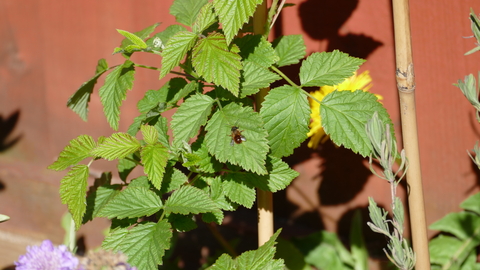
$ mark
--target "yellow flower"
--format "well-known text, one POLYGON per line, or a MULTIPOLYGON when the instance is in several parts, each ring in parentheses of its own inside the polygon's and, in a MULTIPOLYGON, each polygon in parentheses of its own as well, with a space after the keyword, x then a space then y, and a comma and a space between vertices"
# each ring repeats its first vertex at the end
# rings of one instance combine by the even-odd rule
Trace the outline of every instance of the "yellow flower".
MULTIPOLYGON (((365 71, 359 75, 355 72, 354 75, 349 78, 345 79, 345 81, 337 85, 333 86, 323 86, 318 90, 310 94, 314 97, 319 101, 320 101, 328 94, 334 91, 334 90, 343 91, 347 90, 352 92, 357 90, 368 91, 372 86, 371 82, 372 80, 369 74, 369 71, 365 71)), ((311 137, 307 147, 313 148, 317 148, 319 143, 325 142, 328 138, 322 127, 321 119, 319 114, 320 108, 320 104, 309 98, 311 110, 311 115, 310 130, 307 135, 311 137)), ((378 100, 384 99, 380 95, 376 95, 378 100)))

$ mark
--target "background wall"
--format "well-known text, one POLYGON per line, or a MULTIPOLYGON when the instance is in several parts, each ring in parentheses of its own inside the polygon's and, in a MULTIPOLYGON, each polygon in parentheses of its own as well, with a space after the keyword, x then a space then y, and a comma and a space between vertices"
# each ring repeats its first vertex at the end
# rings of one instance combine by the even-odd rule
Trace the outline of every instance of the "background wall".
MULTIPOLYGON (((137 31, 156 22, 163 22, 157 29, 161 31, 175 20, 168 12, 171 0, 78 1, 29 0, 25 1, 3 0, 0 4, 0 212, 13 218, 0 226, 0 268, 10 264, 25 252, 25 246, 48 238, 60 244, 64 235, 59 222, 66 209, 60 202, 58 187, 63 174, 46 170, 70 139, 82 134, 109 136, 112 132, 105 120, 98 95, 92 95, 88 122, 84 122, 65 106, 67 100, 81 84, 93 76, 98 58, 106 58, 110 66, 122 62, 121 56, 110 54, 123 38, 114 29, 137 31)), ((416 83, 416 94, 421 158, 428 225, 451 211, 456 211, 461 200, 478 191, 479 178, 465 150, 473 148, 479 134, 473 109, 453 83, 470 73, 477 73, 480 54, 462 56, 474 46, 474 39, 466 39, 471 33, 468 15, 471 6, 479 13, 478 1, 427 0, 410 2, 410 10, 416 83)), ((339 232, 346 240, 353 210, 360 209, 365 214, 368 196, 372 196, 382 205, 389 205, 388 183, 371 175, 361 157, 327 143, 313 152, 304 145, 286 160, 301 174, 286 191, 275 194, 276 225, 285 227, 285 236, 304 234, 323 228, 339 232)), ((359 71, 369 70, 373 80, 372 92, 380 94, 394 122, 398 138, 401 133, 395 76, 391 3, 385 0, 291 0, 297 6, 285 8, 272 35, 304 34, 308 53, 337 49, 368 60, 359 71)), ((137 113, 135 105, 146 90, 160 88, 164 81, 157 81, 158 74, 150 70, 137 70, 134 87, 122 107, 120 131, 125 131, 137 113)), ((87 247, 97 247, 102 239, 101 231, 108 226, 107 220, 99 220, 81 229, 87 247)), ((227 227, 237 223, 250 237, 255 238, 255 210, 242 210, 240 215, 227 219, 227 227)), ((380 253, 385 241, 367 233, 370 247, 380 253)), ((93 173, 98 175, 105 170, 115 170, 112 164, 99 162, 93 165, 93 173)), ((160 59, 135 56, 135 60, 147 65, 159 66, 160 59)), ((298 72, 298 65, 284 69, 290 76, 298 72)), ((400 194, 406 194, 401 187, 400 194)))

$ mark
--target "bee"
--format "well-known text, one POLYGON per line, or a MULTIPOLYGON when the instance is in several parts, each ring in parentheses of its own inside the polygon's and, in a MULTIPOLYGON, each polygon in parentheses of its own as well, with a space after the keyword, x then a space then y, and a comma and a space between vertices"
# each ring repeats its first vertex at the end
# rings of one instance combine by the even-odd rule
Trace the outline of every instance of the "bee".
POLYGON ((246 138, 240 133, 244 131, 243 130, 239 130, 239 127, 235 126, 232 126, 231 130, 231 134, 229 136, 233 137, 232 138, 230 145, 232 146, 235 144, 233 143, 240 144, 245 141, 246 141, 246 138))

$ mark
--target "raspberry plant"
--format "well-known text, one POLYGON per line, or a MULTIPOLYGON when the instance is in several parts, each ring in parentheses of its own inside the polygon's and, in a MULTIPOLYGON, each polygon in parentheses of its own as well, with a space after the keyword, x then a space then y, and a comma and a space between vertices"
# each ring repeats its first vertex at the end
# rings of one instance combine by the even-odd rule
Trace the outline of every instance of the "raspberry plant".
MULTIPOLYGON (((58 171, 68 169, 60 184, 61 203, 67 204, 77 228, 96 217, 106 217, 112 220, 110 232, 103 242, 103 248, 121 251, 127 255, 130 263, 140 269, 155 269, 162 264, 165 251, 170 249, 173 231, 184 232, 194 229, 199 218, 206 222, 222 223, 225 211, 234 211, 239 207, 251 208, 256 198, 256 189, 273 192, 285 189, 298 174, 281 159, 290 155, 307 137, 310 111, 307 92, 303 88, 338 84, 353 74, 364 61, 338 51, 315 53, 305 58, 306 49, 301 35, 282 36, 270 43, 267 38, 272 22, 282 8, 278 0, 274 0, 269 10, 264 35, 253 35, 252 18, 257 7, 264 0, 174 0, 170 10, 179 22, 156 34, 156 24, 137 32, 117 30, 124 38, 113 54, 124 56, 125 60, 121 65, 109 66, 105 59, 99 60, 94 77, 83 84, 70 98, 67 105, 85 121, 88 116, 88 104, 99 77, 107 73, 104 84, 98 91, 107 121, 113 130, 118 131, 121 105, 129 90, 134 89, 135 69, 144 68, 158 70, 160 79, 169 74, 177 75, 156 90, 148 90, 137 105, 139 115, 126 131, 95 139, 88 135, 81 135, 71 141, 48 168, 58 171), (87 191, 88 167, 97 159, 116 160, 121 183, 113 183, 108 172, 87 191), (131 56, 137 53, 147 53, 159 60, 159 68, 132 62, 131 56), (280 67, 300 63, 299 82, 295 83, 282 73, 280 67), (263 101, 255 95, 261 90, 283 79, 288 83, 270 90, 263 101), (232 145, 232 127, 237 127, 246 140, 232 145), (131 180, 129 173, 137 166, 143 167, 144 175, 131 180), (176 110, 171 119, 167 119, 163 114, 169 110, 176 110), (170 128, 174 138, 167 135, 170 128)), ((334 91, 321 101, 320 112, 324 129, 334 142, 366 157, 373 151, 364 127, 375 111, 383 121, 393 126, 385 109, 373 94, 366 92, 334 91)), ((210 269, 283 269, 283 259, 274 260, 276 232, 270 240, 257 250, 244 253, 235 259, 226 254, 222 255, 210 269)))

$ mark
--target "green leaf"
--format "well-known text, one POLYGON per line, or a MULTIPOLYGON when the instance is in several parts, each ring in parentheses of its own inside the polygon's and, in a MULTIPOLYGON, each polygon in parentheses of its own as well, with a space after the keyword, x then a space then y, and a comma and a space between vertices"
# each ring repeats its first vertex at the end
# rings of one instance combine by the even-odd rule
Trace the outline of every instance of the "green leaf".
POLYGON ((233 42, 240 48, 240 55, 244 61, 252 62, 262 67, 267 68, 274 64, 279 59, 274 50, 271 43, 266 40, 266 38, 261 35, 247 35, 239 39, 237 39, 233 42))
POLYGON ((232 1, 218 0, 214 0, 213 3, 217 16, 218 15, 220 23, 222 24, 224 33, 225 33, 227 43, 229 44, 237 33, 244 23, 248 22, 249 18, 253 15, 256 9, 257 5, 261 4, 264 0, 240 0, 232 1))
POLYGON ((244 206, 247 208, 251 208, 255 201, 256 195, 256 191, 254 186, 248 181, 243 178, 243 174, 235 173, 228 173, 222 177, 223 181, 222 188, 224 193, 226 197, 232 201, 244 206))
POLYGON ((222 209, 228 211, 233 211, 237 209, 238 205, 234 203, 228 199, 227 198, 223 189, 222 177, 218 176, 214 178, 213 177, 209 184, 210 190, 210 196, 215 203, 222 209))
POLYGON ((307 263, 319 269, 351 269, 346 266, 348 265, 353 266, 353 259, 350 254, 345 248, 335 233, 324 231, 320 231, 301 238, 293 239, 291 240, 295 245, 304 255, 307 263))
POLYGON ((207 81, 224 87, 237 96, 239 91, 240 75, 240 71, 242 68, 241 59, 237 45, 228 46, 224 36, 219 33, 212 33, 207 37, 200 40, 193 49, 192 62, 195 71, 207 81))
POLYGON ((263 128, 263 123, 259 115, 250 107, 242 107, 235 103, 230 103, 214 114, 207 124, 206 129, 207 133, 205 139, 208 150, 217 160, 223 163, 227 161, 235 165, 238 165, 247 170, 260 174, 267 174, 265 165, 266 155, 269 150, 266 137, 267 133, 263 128), (233 126, 238 127, 246 141, 239 144, 232 144, 231 130, 233 126))
POLYGON ((286 85, 272 89, 266 97, 261 109, 260 114, 265 123, 265 127, 269 135, 268 138, 270 144, 272 155, 278 157, 288 156, 292 154, 295 148, 299 147, 302 142, 307 138, 307 134, 309 130, 308 126, 310 118, 310 109, 307 97, 304 91, 292 86, 286 85))
POLYGON ((276 249, 275 258, 281 258, 285 260, 286 269, 293 270, 313 270, 312 267, 307 264, 303 255, 292 243, 288 241, 278 237, 278 243, 276 249))
POLYGON ((148 176, 148 178, 157 189, 161 189, 162 180, 165 169, 168 159, 168 149, 159 143, 154 144, 146 145, 141 151, 141 155, 142 163, 144 166, 144 171, 148 176))
POLYGON ((234 260, 228 255, 224 254, 218 258, 212 266, 206 269, 213 270, 229 270, 233 269, 240 270, 281 270, 285 269, 285 265, 282 259, 273 259, 276 251, 275 242, 281 230, 278 230, 268 241, 256 250, 248 251, 243 253, 234 260))
POLYGON ((164 49, 169 39, 177 33, 181 31, 187 31, 187 30, 184 26, 174 24, 169 26, 164 30, 161 32, 156 34, 146 41, 147 45, 153 49, 153 50, 160 51, 164 49))
POLYGON ((60 154, 60 155, 56 161, 47 168, 49 169, 59 171, 67 168, 72 165, 74 165, 86 158, 91 156, 90 151, 96 146, 95 142, 91 136, 87 135, 80 135, 80 136, 70 141, 69 143, 60 154))
POLYGON ((195 163, 195 167, 196 165, 197 169, 203 172, 210 173, 214 173, 220 171, 220 170, 223 166, 223 164, 222 164, 215 159, 208 151, 206 144, 205 144, 203 139, 203 135, 200 139, 199 137, 192 146, 193 153, 198 159, 195 163))
POLYGON ((211 270, 227 270, 236 269, 234 260, 226 253, 223 253, 215 262, 213 265, 206 269, 211 270))
POLYGON ((147 48, 147 44, 144 42, 142 38, 134 34, 124 30, 117 29, 117 33, 118 32, 123 36, 127 38, 132 44, 142 49, 143 49, 147 48))
POLYGON ((99 92, 104 112, 110 125, 114 130, 118 130, 119 123, 120 107, 123 101, 126 97, 126 91, 133 88, 134 74, 135 72, 133 62, 127 60, 125 63, 117 67, 107 76, 105 80, 105 84, 100 88, 99 92))
POLYGON ((158 138, 158 132, 155 128, 155 127, 147 125, 142 125, 141 127, 141 131, 144 138, 144 141, 148 144, 154 144, 157 142, 158 138))
POLYGON ((279 59, 276 63, 278 67, 280 67, 299 63, 300 59, 306 56, 306 47, 302 35, 288 35, 286 36, 282 36, 278 38, 273 41, 272 45, 275 50, 276 54, 278 55, 279 59))
POLYGON ((207 3, 207 4, 203 6, 200 10, 199 14, 193 26, 193 32, 200 34, 207 29, 217 21, 216 16, 213 9, 213 4, 211 3, 207 3))
POLYGON ((167 167, 162 184, 160 191, 161 194, 168 193, 179 188, 188 181, 188 177, 179 170, 170 166, 167 166, 167 167))
POLYGON ((460 212, 456 213, 450 213, 441 219, 435 222, 429 226, 429 229, 434 230, 438 230, 444 232, 450 233, 459 238, 465 240, 471 238, 475 238, 477 243, 480 243, 480 216, 467 212, 460 212))
POLYGON ((129 154, 131 155, 127 155, 125 159, 119 159, 118 162, 117 166, 119 177, 120 177, 122 181, 126 182, 128 176, 139 163, 140 160, 138 158, 135 154, 129 154), (131 161, 134 160, 138 162, 131 161))
POLYGON ((87 165, 76 165, 68 172, 66 176, 62 178, 60 185, 60 195, 62 204, 67 204, 70 213, 72 217, 75 222, 75 229, 78 230, 82 223, 82 218, 86 211, 86 196, 87 182, 89 174, 89 169, 87 165))
POLYGON ((162 202, 156 193, 144 187, 128 187, 119 193, 104 206, 97 216, 102 217, 106 217, 110 219, 115 218, 123 219, 124 218, 136 218, 145 216, 149 216, 159 211, 162 207, 162 202))
MULTIPOLYGON (((136 40, 135 36, 142 41, 149 37, 149 36, 160 24, 161 23, 156 23, 140 31, 136 32, 132 34, 127 32, 132 39, 136 40), (130 35, 135 35, 133 36, 130 35)), ((121 48, 124 49, 128 46, 133 44, 140 45, 141 45, 141 41, 137 41, 140 42, 138 44, 134 42, 124 34, 120 33, 126 37, 121 43, 121 48)))
POLYGON ((237 269, 254 270, 274 269, 283 270, 284 268, 283 260, 273 260, 276 250, 275 246, 276 242, 275 241, 280 233, 281 229, 271 236, 269 240, 256 250, 244 252, 240 256, 236 258, 237 269), (282 264, 273 263, 276 261, 282 264))
POLYGON ((462 241, 454 237, 442 235, 437 236, 429 242, 430 260, 433 265, 438 265, 442 266, 442 269, 475 269, 473 268, 465 268, 461 267, 464 262, 467 258, 470 253, 475 253, 475 247, 479 243, 472 243, 469 241, 462 241))
POLYGON ((189 213, 195 214, 218 211, 220 210, 216 204, 212 200, 208 195, 208 194, 201 190, 192 186, 183 186, 172 194, 165 203, 165 212, 170 213, 174 213, 186 215, 191 214, 189 213))
POLYGON ((362 234, 362 219, 360 210, 356 209, 354 213, 350 230, 350 237, 351 249, 352 257, 354 261, 354 270, 368 270, 368 260, 369 258, 367 248, 365 244, 365 241, 362 234))
MULTIPOLYGON (((176 77, 170 80, 158 90, 148 90, 144 98, 138 102, 137 107, 141 113, 147 112, 153 109, 158 108, 165 107, 164 103, 172 104, 176 104, 179 100, 183 98, 193 91, 199 89, 199 84, 195 81, 188 83, 185 79, 176 77)), ((160 112, 164 111, 164 109, 161 109, 160 112)))
POLYGON ((480 193, 477 193, 469 197, 460 204, 460 207, 466 210, 471 211, 479 215, 480 215, 480 193))
POLYGON ((144 113, 139 116, 134 118, 133 122, 129 127, 127 131, 127 133, 131 135, 131 136, 135 136, 138 132, 140 129, 140 127, 147 117, 148 116, 144 113))
POLYGON ((121 185, 104 185, 106 186, 101 186, 92 192, 89 192, 86 200, 87 204, 86 213, 83 218, 83 224, 89 221, 93 220, 93 218, 98 217, 98 213, 102 211, 102 210, 108 203, 112 199, 120 192, 121 185))
POLYGON ((169 137, 167 133, 168 131, 167 120, 165 117, 159 116, 156 121, 154 125, 154 126, 158 133, 159 138, 158 139, 159 142, 166 147, 169 147, 169 137))
POLYGON ((92 150, 90 154, 109 160, 124 158, 128 155, 133 153, 137 151, 141 147, 139 142, 136 138, 132 136, 127 133, 113 133, 110 137, 106 138, 104 142, 92 150))
POLYGON ((393 135, 393 124, 386 110, 372 93, 361 91, 334 91, 326 96, 321 102, 320 109, 320 113, 324 130, 330 137, 335 144, 342 145, 363 156, 367 156, 372 152, 372 147, 365 130, 365 126, 368 120, 372 118, 374 112, 377 112, 380 119, 384 123, 388 123, 391 128, 393 135))
POLYGON ((148 222, 140 224, 128 231, 124 228, 118 230, 108 236, 102 245, 103 248, 108 249, 113 249, 116 251, 120 251, 129 257, 127 262, 138 269, 153 270, 158 268, 158 265, 163 263, 162 257, 164 256, 166 250, 170 248, 170 243, 172 236, 171 224, 165 219, 158 222, 159 223, 148 222))
POLYGON ((171 126, 174 138, 173 143, 174 147, 179 147, 183 146, 183 142, 189 142, 190 139, 197 135, 201 126, 205 125, 207 121, 207 117, 211 114, 211 110, 214 100, 207 95, 197 94, 185 100, 180 106, 172 117, 171 126))
POLYGON ((170 214, 168 217, 169 222, 171 223, 174 229, 180 232, 187 232, 196 228, 197 228, 197 225, 194 217, 190 215, 188 216, 176 214, 170 214))
POLYGON ((175 0, 170 7, 170 14, 176 17, 176 21, 185 25, 190 26, 195 22, 199 13, 201 8, 206 4, 207 4, 208 0, 175 0))
POLYGON ((287 163, 283 162, 280 158, 272 157, 268 156, 267 159, 267 170, 270 172, 266 175, 259 175, 250 173, 248 174, 244 174, 244 178, 249 180, 254 186, 259 188, 265 191, 276 192, 285 189, 291 182, 295 178, 299 175, 299 173, 290 168, 287 163))
POLYGON ((94 87, 97 82, 98 78, 105 73, 108 69, 108 65, 105 59, 99 59, 96 69, 95 76, 86 82, 82 84, 78 90, 70 97, 67 103, 67 106, 80 116, 82 120, 87 121, 88 111, 88 104, 94 87))
POLYGON ((239 97, 241 98, 257 93, 259 89, 269 87, 271 83, 272 83, 282 78, 281 77, 265 68, 258 65, 252 62, 248 61, 243 63, 243 69, 241 73, 241 80, 240 93, 239 97))
POLYGON ((191 32, 187 31, 179 31, 174 36, 169 39, 162 53, 163 58, 162 59, 160 75, 160 79, 164 77, 175 67, 179 65, 180 61, 184 58, 186 54, 194 45, 197 39, 197 35, 191 32))
POLYGON ((302 64, 300 71, 300 80, 303 87, 308 86, 321 86, 328 85, 332 86, 340 83, 344 81, 344 79, 350 77, 359 67, 365 60, 349 56, 348 54, 335 50, 332 52, 312 53, 302 64))

